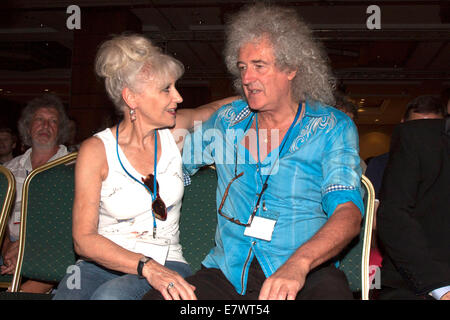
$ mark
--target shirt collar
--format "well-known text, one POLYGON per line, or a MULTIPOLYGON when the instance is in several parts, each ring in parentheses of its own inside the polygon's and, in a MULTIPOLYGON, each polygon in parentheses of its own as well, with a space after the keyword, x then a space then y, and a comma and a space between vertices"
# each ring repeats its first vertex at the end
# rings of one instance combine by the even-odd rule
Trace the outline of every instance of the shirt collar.
MULTIPOLYGON (((314 117, 321 117, 329 115, 329 110, 328 112, 324 105, 318 102, 305 101, 305 116, 314 117)), ((241 122, 246 119, 253 114, 252 113, 252 112, 248 105, 247 103, 246 106, 239 112, 229 126, 233 126, 241 122)), ((300 119, 296 122, 298 123, 301 119, 300 119)))
POLYGON ((236 116, 232 121, 230 124, 231 127, 234 126, 247 118, 252 115, 252 112, 248 105, 248 103, 236 116))
MULTIPOLYGON (((32 169, 31 160, 31 156, 32 148, 30 147, 23 155, 20 160, 19 162, 21 166, 25 168, 26 170, 31 171, 32 169)), ((60 157, 66 154, 67 150, 66 146, 62 145, 59 145, 59 147, 56 153, 50 158, 48 162, 60 157)))
POLYGON ((324 106, 324 105, 319 102, 317 102, 305 101, 305 116, 314 117, 321 117, 329 115, 329 111, 324 106))

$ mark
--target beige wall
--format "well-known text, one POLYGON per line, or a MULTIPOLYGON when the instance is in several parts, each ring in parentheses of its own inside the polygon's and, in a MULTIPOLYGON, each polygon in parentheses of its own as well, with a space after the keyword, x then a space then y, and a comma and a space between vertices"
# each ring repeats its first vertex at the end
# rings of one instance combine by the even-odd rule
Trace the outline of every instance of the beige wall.
POLYGON ((380 126, 364 125, 359 125, 358 128, 359 134, 360 154, 361 158, 365 160, 369 157, 376 156, 389 151, 391 135, 395 125, 384 125, 380 126))

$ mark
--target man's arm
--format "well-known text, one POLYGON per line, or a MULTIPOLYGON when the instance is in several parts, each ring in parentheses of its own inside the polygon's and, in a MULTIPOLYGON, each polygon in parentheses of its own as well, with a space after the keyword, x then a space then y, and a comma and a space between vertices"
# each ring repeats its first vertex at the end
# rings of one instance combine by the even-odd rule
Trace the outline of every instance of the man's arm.
POLYGON ((357 206, 350 202, 338 205, 335 211, 324 226, 308 241, 298 248, 294 253, 273 275, 266 279, 262 287, 260 294, 259 299, 272 299, 293 300, 304 285, 305 279, 308 273, 314 268, 334 257, 360 232, 361 214, 357 206))

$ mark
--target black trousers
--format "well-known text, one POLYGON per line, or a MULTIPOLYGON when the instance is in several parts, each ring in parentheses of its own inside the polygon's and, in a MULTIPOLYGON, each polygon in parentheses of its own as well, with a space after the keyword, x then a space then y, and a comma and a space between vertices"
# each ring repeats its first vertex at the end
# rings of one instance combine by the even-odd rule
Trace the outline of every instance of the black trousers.
MULTIPOLYGON (((266 278, 257 260, 253 259, 249 270, 246 294, 242 295, 238 294, 235 289, 225 276, 220 269, 201 267, 203 268, 196 273, 185 280, 196 287, 195 294, 199 300, 257 300, 262 286, 266 278)), ((334 265, 327 263, 312 270, 307 276, 304 287, 301 289, 296 298, 298 300, 319 300, 323 299, 332 300, 349 300, 353 299, 353 295, 349 287, 345 274, 341 271, 335 268, 334 265)), ((142 298, 145 300, 163 300, 162 295, 156 290, 151 290, 142 298)))

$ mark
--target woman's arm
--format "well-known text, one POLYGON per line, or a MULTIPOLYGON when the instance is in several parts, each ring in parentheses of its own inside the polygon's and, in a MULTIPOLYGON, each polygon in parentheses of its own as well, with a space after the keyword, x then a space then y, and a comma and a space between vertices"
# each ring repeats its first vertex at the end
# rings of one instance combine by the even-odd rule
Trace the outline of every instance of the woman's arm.
POLYGON ((188 130, 194 127, 195 122, 203 122, 209 119, 213 113, 219 109, 222 106, 236 100, 241 98, 238 96, 233 96, 222 99, 214 101, 196 108, 187 109, 181 109, 177 111, 176 125, 174 129, 186 129, 188 130))
POLYGON ((92 137, 85 141, 81 146, 77 159, 75 173, 75 194, 73 210, 73 235, 75 251, 81 256, 94 261, 107 268, 126 273, 136 273, 135 269, 139 259, 142 255, 136 254, 123 248, 106 238, 98 234, 98 214, 102 182, 106 177, 108 173, 108 169, 105 151, 103 144, 98 138, 92 137))
POLYGON ((193 128, 196 123, 203 122, 209 119, 215 111, 216 111, 222 106, 236 100, 241 98, 238 96, 234 96, 214 101, 196 108, 190 109, 183 109, 177 110, 177 114, 176 123, 175 127, 170 130, 181 153, 184 145, 184 140, 185 136, 189 133, 189 130, 193 128))

